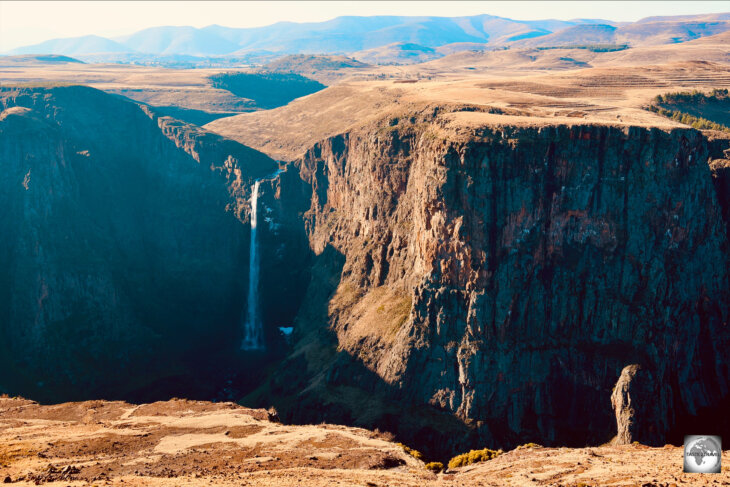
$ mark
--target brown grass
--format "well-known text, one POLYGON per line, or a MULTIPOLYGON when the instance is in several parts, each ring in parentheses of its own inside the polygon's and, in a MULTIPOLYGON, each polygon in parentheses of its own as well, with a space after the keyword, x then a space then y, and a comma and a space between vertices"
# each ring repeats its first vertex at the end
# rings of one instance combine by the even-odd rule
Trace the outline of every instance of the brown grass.
POLYGON ((388 286, 380 286, 364 292, 351 283, 345 281, 338 288, 329 305, 330 316, 335 317, 337 322, 349 324, 347 329, 339 332, 341 345, 345 348, 367 338, 376 339, 386 345, 393 343, 396 335, 408 319, 412 305, 410 295, 388 286))

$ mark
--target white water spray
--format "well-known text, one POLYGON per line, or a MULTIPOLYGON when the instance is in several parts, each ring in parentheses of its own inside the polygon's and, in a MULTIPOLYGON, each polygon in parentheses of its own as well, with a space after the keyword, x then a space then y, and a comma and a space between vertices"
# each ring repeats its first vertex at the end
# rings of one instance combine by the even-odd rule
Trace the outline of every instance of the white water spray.
POLYGON ((241 348, 243 350, 260 350, 264 349, 262 324, 259 316, 258 307, 259 262, 257 236, 257 204, 260 180, 257 180, 253 186, 251 198, 250 202, 251 206, 251 214, 250 218, 251 230, 251 238, 249 260, 249 283, 248 292, 247 313, 244 325, 244 336, 241 348))

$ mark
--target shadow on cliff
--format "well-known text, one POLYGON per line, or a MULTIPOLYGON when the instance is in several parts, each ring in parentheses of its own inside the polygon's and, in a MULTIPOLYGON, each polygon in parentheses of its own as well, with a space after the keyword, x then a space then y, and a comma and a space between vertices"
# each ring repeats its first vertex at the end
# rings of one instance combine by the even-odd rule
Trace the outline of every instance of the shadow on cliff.
MULTIPOLYGON (((284 422, 295 424, 311 424, 330 423, 361 427, 394 435, 395 439, 423 452, 429 459, 447 460, 454 454, 469 448, 494 447, 494 434, 504 438, 510 434, 500 422, 490 423, 485 429, 484 424, 468 425, 450 413, 412 400, 397 385, 389 383, 339 346, 337 335, 328 325, 329 302, 340 283, 345 257, 329 244, 320 255, 312 255, 311 280, 295 323, 292 347, 287 358, 271 368, 270 374, 263 385, 239 402, 248 407, 275 407, 284 422)), ((519 440, 512 435, 512 442, 519 440)))
MULTIPOLYGON (((667 360, 661 350, 661 360, 655 360, 647 354, 644 339, 629 340, 624 337, 593 338, 556 343, 565 351, 562 357, 556 355, 535 365, 548 367, 550 377, 536 393, 547 406, 538 411, 530 408, 530 394, 520 397, 510 390, 504 402, 507 408, 524 407, 519 435, 508 424, 508 414, 490 410, 482 405, 475 418, 488 418, 483 421, 463 421, 453 413, 428 404, 427 400, 405 392, 413 389, 398 383, 388 383, 340 345, 336 334, 330 327, 330 300, 339 286, 345 264, 345 256, 329 244, 319 255, 312 255, 311 279, 296 321, 293 348, 288 357, 274 369, 270 377, 262 387, 243 399, 243 404, 258 407, 275 406, 285 421, 302 424, 328 422, 358 426, 392 432, 398 440, 426 453, 430 459, 444 459, 453 454, 473 448, 511 448, 518 444, 532 441, 552 446, 581 447, 606 443, 616 434, 616 424, 610 401, 612 387, 618 380, 622 367, 637 361, 658 372, 656 361, 667 360), (580 373, 595 367, 601 367, 600 382, 580 373), (560 360, 573 363, 572 367, 560 366, 560 360)), ((728 406, 726 391, 703 391, 710 400, 718 399, 718 403, 703 409, 692 409, 691 384, 695 376, 680 383, 675 369, 667 368, 671 372, 658 374, 656 386, 663 396, 639 398, 645 404, 660 402, 661 415, 663 435, 656 445, 661 446, 664 440, 681 445, 683 435, 701 431, 726 435, 730 433, 722 410, 728 406)), ((717 374, 727 376, 727 368, 712 372, 718 358, 711 348, 700 346, 692 366, 699 376, 717 374)), ((696 304, 698 316, 697 329, 706 334, 715 328, 722 313, 717 310, 702 310, 702 304, 688 302, 688 309, 696 304)), ((314 194, 320 203, 325 200, 329 179, 312 177, 314 194)), ((414 367, 405 380, 416 384, 415 372, 425 367, 414 367)), ((484 392, 486 397, 498 387, 488 382, 484 392)), ((707 335, 699 340, 706 345, 712 343, 714 337, 707 335)), ((500 372, 515 373, 508 363, 500 372)), ((547 282, 553 281, 546 271, 540 277, 547 282)), ((721 382, 707 376, 708 383, 716 384, 721 382)), ((549 347, 550 343, 540 342, 535 347, 549 347)), ((589 276, 591 266, 579 279, 589 276)), ((635 296, 643 300, 640 287, 635 296)), ((670 274, 671 278, 681 279, 682 275, 670 274)), ((480 370, 479 379, 484 380, 484 370, 480 370)))
MULTIPOLYGON (((576 386, 570 376, 556 378, 551 393, 553 404, 559 411, 559 436, 551 440, 545 437, 537 426, 540 418, 536 411, 527 412, 525 428, 519 435, 510 429, 506 421, 492 418, 481 421, 465 421, 449 411, 418 401, 397 385, 386 382, 375 372, 366 367, 360 359, 344 350, 339 343, 337 335, 328 325, 330 300, 339 286, 346 257, 329 244, 320 255, 312 255, 311 279, 296 320, 292 345, 286 358, 271 367, 263 385, 239 402, 245 406, 258 408, 274 406, 284 422, 294 424, 316 424, 327 423, 361 427, 393 435, 394 439, 424 453, 427 460, 446 461, 454 455, 471 449, 492 448, 511 449, 520 444, 533 442, 550 446, 577 447, 598 446, 610 442, 616 434, 616 425, 611 408, 611 385, 605 388, 605 403, 597 404, 576 397, 576 386), (593 417, 587 412, 573 422, 569 414, 577 412, 576 403, 594 411, 593 417), (583 428, 587 420, 592 426, 583 428)), ((675 391, 680 389, 678 384, 665 384, 674 420, 666 432, 666 443, 682 445, 685 434, 696 433, 730 435, 730 423, 724 413, 730 406, 727 399, 718 404, 692 412, 686 409, 675 391)), ((643 408, 660 397, 636 397, 643 408)), ((637 358, 636 354, 621 351, 626 363, 637 358)), ((663 442, 642 441, 653 446, 663 446, 663 442)), ((617 368, 616 381, 621 373, 617 368)))

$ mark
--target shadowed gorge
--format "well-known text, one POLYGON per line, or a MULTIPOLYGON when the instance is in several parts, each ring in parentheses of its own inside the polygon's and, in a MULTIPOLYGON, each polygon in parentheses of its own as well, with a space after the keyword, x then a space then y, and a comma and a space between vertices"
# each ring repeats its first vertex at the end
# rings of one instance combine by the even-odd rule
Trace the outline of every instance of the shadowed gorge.
POLYGON ((140 398, 185 394, 213 398, 239 355, 233 343, 241 341, 241 319, 246 311, 250 210, 248 201, 253 180, 275 172, 276 163, 261 153, 191 125, 155 115, 150 109, 89 88, 72 86, 56 88, 3 88, 0 95, 3 108, 0 132, 4 171, 1 179, 4 213, 0 216, 2 280, 0 299, 2 306, 3 367, 0 376, 0 390, 53 401, 95 397, 140 398))
POLYGON ((325 88, 323 84, 295 73, 274 73, 270 72, 252 73, 233 73, 221 73, 210 77, 211 83, 213 87, 227 90, 237 96, 252 100, 259 106, 263 108, 272 108, 284 105, 297 98, 311 94, 325 88))
POLYGON ((302 423, 322 420, 388 430, 438 457, 481 444, 511 447, 525 440, 558 445, 600 444, 611 439, 616 427, 609 397, 623 367, 637 362, 654 378, 653 442, 679 441, 679 426, 727 401, 728 247, 722 211, 727 206, 722 169, 707 164, 714 146, 695 130, 586 125, 529 127, 474 124, 470 117, 492 115, 469 105, 430 107, 370 122, 316 144, 301 158, 274 175, 276 162, 242 145, 93 89, 74 87, 3 89, 2 135, 6 161, 15 161, 3 180, 11 203, 3 221, 3 305, 8 366, 25 372, 3 377, 2 388, 52 400, 95 397, 141 398, 183 393, 204 398, 244 393, 264 381, 244 402, 266 407, 273 403, 287 420, 302 423), (237 347, 252 312, 261 323, 265 345, 237 347), (266 363, 286 353, 290 356, 265 375, 240 374, 254 363, 266 363), (257 252, 251 253, 251 207, 257 206, 257 252), (276 327, 294 325, 289 351, 276 327), (254 253, 262 270, 248 277, 254 253), (257 281, 259 294, 251 293, 249 278, 257 281), (243 298, 260 302, 260 314, 243 298))

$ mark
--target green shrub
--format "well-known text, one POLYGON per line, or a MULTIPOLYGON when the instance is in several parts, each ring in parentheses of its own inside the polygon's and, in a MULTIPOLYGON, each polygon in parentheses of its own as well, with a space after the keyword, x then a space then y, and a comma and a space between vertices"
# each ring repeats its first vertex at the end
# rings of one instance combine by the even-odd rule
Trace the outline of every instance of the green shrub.
POLYGON ((444 470, 444 466, 443 463, 439 462, 430 462, 425 465, 425 469, 438 473, 444 470))
POLYGON ((647 109, 662 116, 666 117, 699 130, 712 130, 730 132, 730 127, 723 125, 701 117, 697 117, 680 111, 667 109, 653 105, 650 105, 647 109))
POLYGON ((728 99, 729 95, 728 89, 714 89, 708 94, 695 90, 691 91, 667 93, 663 95, 657 95, 654 99, 655 102, 661 104, 674 104, 683 103, 704 104, 710 102, 716 102, 728 99))
POLYGON ((502 450, 485 449, 479 450, 471 450, 470 452, 458 455, 454 457, 449 461, 448 466, 450 468, 455 468, 490 460, 502 454, 502 450))

